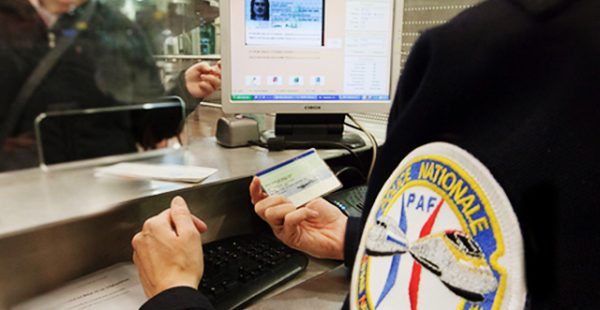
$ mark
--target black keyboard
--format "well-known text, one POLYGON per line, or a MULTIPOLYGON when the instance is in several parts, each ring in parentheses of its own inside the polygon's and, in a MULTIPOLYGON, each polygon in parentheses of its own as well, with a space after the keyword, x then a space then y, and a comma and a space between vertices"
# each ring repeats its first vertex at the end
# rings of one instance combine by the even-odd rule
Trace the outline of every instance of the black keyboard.
POLYGON ((359 185, 356 186, 340 190, 332 193, 324 197, 327 200, 339 208, 343 212, 348 216, 352 216, 359 217, 362 215, 362 210, 364 207, 364 202, 366 194, 367 189, 367 185, 359 185))
POLYGON ((272 236, 264 235, 241 235, 213 242, 203 245, 205 269, 204 274, 198 289, 210 300, 215 309, 222 310, 240 308, 251 299, 292 278, 305 269, 308 263, 307 255, 286 246, 272 236))

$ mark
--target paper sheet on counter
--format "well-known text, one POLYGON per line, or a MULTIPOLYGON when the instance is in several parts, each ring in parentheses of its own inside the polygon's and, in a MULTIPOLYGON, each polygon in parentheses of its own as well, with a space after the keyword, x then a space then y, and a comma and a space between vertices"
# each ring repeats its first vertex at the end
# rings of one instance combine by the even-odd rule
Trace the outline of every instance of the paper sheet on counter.
POLYGON ((147 179, 153 179, 157 180, 196 183, 200 182, 216 172, 217 169, 203 167, 178 165, 156 164, 128 163, 121 163, 95 169, 97 175, 110 175, 134 178, 147 179))
POLYGON ((135 265, 128 263, 120 263, 71 282, 62 287, 39 296, 13 307, 12 310, 35 310, 39 309, 58 310, 84 310, 133 309, 138 309, 147 299, 141 286, 135 265))

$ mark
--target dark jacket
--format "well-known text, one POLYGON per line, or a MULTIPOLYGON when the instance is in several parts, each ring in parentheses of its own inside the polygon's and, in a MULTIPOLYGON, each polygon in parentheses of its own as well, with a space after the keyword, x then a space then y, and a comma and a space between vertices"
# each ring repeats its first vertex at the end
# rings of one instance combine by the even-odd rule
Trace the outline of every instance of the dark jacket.
MULTIPOLYGON (((363 219, 350 218, 346 232, 345 256, 347 266, 352 266, 365 220, 382 185, 403 158, 416 147, 435 141, 444 141, 455 144, 471 153, 487 167, 506 192, 518 218, 524 238, 529 309, 600 309, 600 266, 596 261, 600 255, 600 235, 596 220, 600 218, 600 163, 600 105, 600 0, 559 1, 510 0, 490 0, 466 11, 448 23, 424 33, 415 45, 404 69, 390 115, 387 137, 370 182, 363 219)), ((176 289, 159 295, 160 301, 171 300, 170 304, 163 303, 161 309, 181 309, 177 304, 198 294, 192 290, 186 291, 190 297, 168 298, 176 289)), ((145 309, 158 309, 150 299, 145 309)), ((204 305, 199 304, 185 309, 201 309, 204 305)))
MULTIPOLYGON (((404 70, 389 120, 386 142, 378 159, 369 188, 365 205, 371 206, 387 178, 405 156, 416 147, 435 141, 445 141, 457 145, 471 153, 487 167, 505 191, 519 220, 524 240, 529 307, 536 309, 599 309, 600 268, 596 261, 600 254, 600 236, 598 229, 600 190, 600 118, 600 2, 596 0, 561 1, 491 0, 463 13, 445 25, 424 33, 415 45, 404 70)), ((354 219, 348 224, 345 255, 347 266, 352 266, 364 223, 370 211, 369 207, 361 220, 354 219)))
MULTIPOLYGON (((0 123, 5 123, 9 108, 19 90, 38 63, 50 49, 49 34, 53 34, 57 41, 63 36, 73 35, 74 29, 83 29, 72 45, 60 58, 51 71, 47 74, 26 104, 23 112, 18 117, 17 127, 9 134, 14 137, 32 132, 35 117, 45 111, 102 107, 144 102, 161 96, 165 93, 156 65, 141 31, 123 15, 96 1, 95 11, 89 23, 80 23, 81 15, 92 3, 88 1, 73 12, 62 15, 53 27, 49 31, 28 0, 0 0, 0 95, 0 123)), ((83 130, 87 138, 93 137, 98 141, 105 141, 101 149, 95 150, 97 156, 123 151, 135 151, 134 138, 119 139, 123 131, 131 126, 129 118, 105 118, 98 124, 87 124, 85 128, 72 128, 71 131, 83 130)))

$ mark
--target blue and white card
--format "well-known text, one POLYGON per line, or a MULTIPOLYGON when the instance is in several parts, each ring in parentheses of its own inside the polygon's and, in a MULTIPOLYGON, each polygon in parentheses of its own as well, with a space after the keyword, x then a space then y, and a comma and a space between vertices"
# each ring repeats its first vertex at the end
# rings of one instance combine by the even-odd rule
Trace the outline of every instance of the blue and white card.
POLYGON ((298 156, 256 174, 261 182, 264 191, 270 196, 279 195, 286 197, 297 207, 301 206, 312 200, 342 187, 341 183, 334 174, 326 163, 320 158, 315 149, 311 149, 298 156))

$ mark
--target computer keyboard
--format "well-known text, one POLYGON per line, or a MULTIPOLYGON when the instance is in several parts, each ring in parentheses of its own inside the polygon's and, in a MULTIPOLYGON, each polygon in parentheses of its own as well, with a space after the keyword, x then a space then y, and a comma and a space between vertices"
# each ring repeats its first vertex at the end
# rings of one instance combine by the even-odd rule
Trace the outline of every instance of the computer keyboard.
POLYGON ((217 310, 238 309, 253 298, 290 279, 305 269, 308 263, 307 255, 286 246, 272 236, 255 234, 236 236, 216 241, 203 245, 204 255, 205 271, 198 289, 206 296, 217 310))
POLYGON ((367 185, 359 185, 337 191, 330 194, 324 197, 327 200, 339 208, 343 212, 347 215, 350 216, 360 217, 361 216, 367 189, 367 185))

